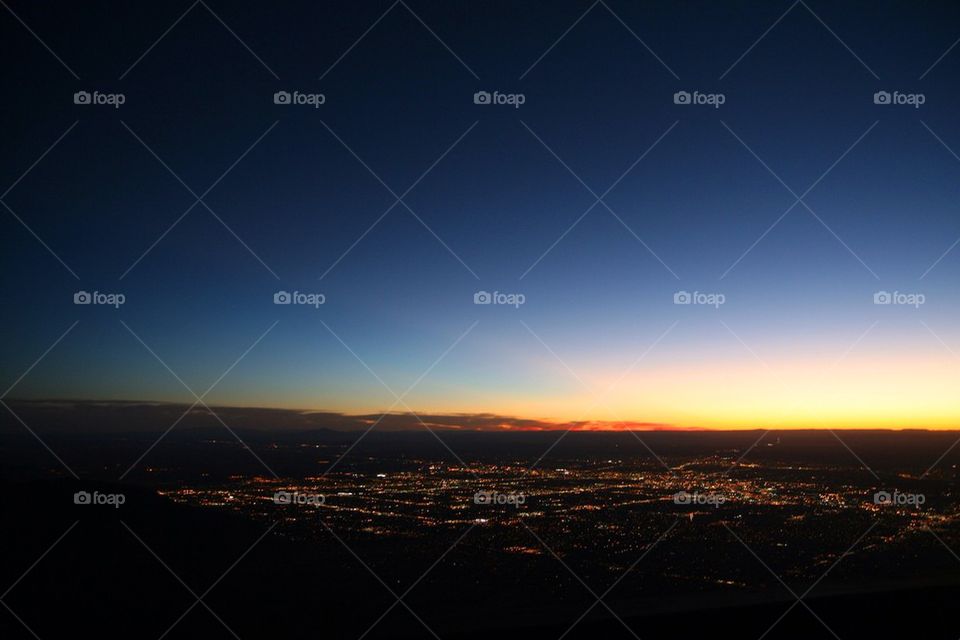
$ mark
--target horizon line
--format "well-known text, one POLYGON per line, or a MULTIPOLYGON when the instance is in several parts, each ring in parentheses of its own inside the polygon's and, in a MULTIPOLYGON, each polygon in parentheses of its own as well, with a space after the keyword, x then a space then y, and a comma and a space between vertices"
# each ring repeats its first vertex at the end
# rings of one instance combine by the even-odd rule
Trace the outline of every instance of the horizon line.
MULTIPOLYGON (((381 431, 398 432, 421 432, 424 428, 453 432, 503 433, 518 432, 595 432, 599 433, 630 432, 657 433, 667 432, 680 433, 769 432, 832 431, 945 432, 960 431, 960 424, 954 427, 934 428, 923 426, 864 426, 860 427, 840 426, 774 426, 714 427, 634 420, 583 420, 567 421, 548 418, 529 418, 489 412, 381 411, 351 413, 321 408, 298 408, 252 405, 210 404, 199 402, 156 400, 55 398, 6 398, 4 402, 38 407, 44 405, 74 405, 97 406, 104 408, 136 407, 173 408, 189 407, 185 414, 201 415, 215 413, 213 409, 235 413, 250 412, 267 412, 306 419, 306 423, 283 426, 248 426, 252 430, 296 431, 323 430, 349 432, 384 425, 381 431), (419 424, 402 425, 396 423, 396 418, 414 418, 419 424), (328 421, 343 421, 350 424, 325 424, 321 419, 328 421)), ((256 416, 242 415, 247 420, 256 416)))

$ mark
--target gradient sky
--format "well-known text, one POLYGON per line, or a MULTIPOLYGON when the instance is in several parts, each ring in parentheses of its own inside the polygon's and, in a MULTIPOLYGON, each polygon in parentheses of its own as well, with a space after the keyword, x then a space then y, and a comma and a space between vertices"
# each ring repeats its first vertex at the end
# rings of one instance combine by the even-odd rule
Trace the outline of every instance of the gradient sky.
POLYGON ((10 13, 0 13, 0 37, 7 52, 5 141, 0 159, 4 203, 70 268, 63 266, 7 209, 2 212, 2 388, 12 384, 76 321, 75 328, 8 392, 11 398, 193 400, 189 393, 121 323, 121 319, 198 395, 207 389, 271 326, 276 325, 205 398, 211 404, 376 412, 396 400, 360 360, 398 395, 421 379, 403 400, 413 411, 500 414, 552 420, 631 421, 707 427, 959 427, 960 423, 960 246, 943 256, 960 236, 960 157, 960 124, 956 117, 960 46, 935 63, 960 36, 960 8, 946 3, 809 3, 795 7, 731 69, 791 3, 621 3, 598 4, 520 80, 520 76, 588 9, 590 3, 411 3, 394 7, 353 49, 354 43, 391 3, 298 3, 241 10, 221 1, 195 7, 135 65, 131 67, 191 4, 150 7, 85 4, 58 21, 24 1, 9 5, 64 62, 60 62, 10 13), (196 199, 132 134, 136 134, 197 194, 203 193, 273 124, 273 129, 203 198, 239 239, 199 204, 134 267, 127 271, 196 199), (328 271, 396 199, 378 180, 400 195, 469 129, 467 134, 404 199, 418 217, 399 204, 328 271), (277 289, 324 293, 323 307, 275 306, 271 300, 277 289), (122 309, 73 305, 78 289, 126 294, 122 309), (77 90, 125 93, 121 109, 73 105, 77 90), (320 109, 272 104, 275 90, 325 93, 320 109), (523 293, 522 308, 473 305, 476 290, 523 293), (922 308, 873 305, 879 290, 925 294, 922 308), (722 308, 672 304, 679 290, 723 293, 722 308), (473 104, 477 90, 525 94, 522 108, 473 104), (878 90, 925 94, 921 108, 873 104, 878 90), (678 90, 725 94, 723 107, 675 105, 678 90), (670 128, 669 132, 603 199, 622 221, 599 204, 532 266, 593 203, 604 192, 670 128), (803 192, 850 150, 803 199, 820 219, 799 204, 730 269, 794 202, 803 192), (80 122, 17 183, 17 179, 76 121, 80 122))

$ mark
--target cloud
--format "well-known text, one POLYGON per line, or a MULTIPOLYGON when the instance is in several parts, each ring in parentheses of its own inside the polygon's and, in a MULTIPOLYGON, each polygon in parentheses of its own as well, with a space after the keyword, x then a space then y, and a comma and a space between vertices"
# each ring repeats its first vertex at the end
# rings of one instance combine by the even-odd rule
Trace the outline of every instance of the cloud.
MULTIPOLYGON (((202 406, 192 408, 187 404, 131 401, 47 400, 7 400, 7 404, 32 430, 54 432, 109 433, 163 431, 176 423, 177 429, 222 428, 217 416, 233 429, 271 431, 306 431, 323 429, 341 431, 363 431, 375 424, 378 431, 399 431, 422 430, 426 427, 437 430, 480 431, 494 432, 517 431, 578 430, 591 431, 614 430, 679 430, 684 428, 662 423, 585 421, 565 422, 525 418, 489 413, 457 413, 451 414, 396 412, 387 413, 349 414, 319 410, 311 411, 287 409, 214 406, 215 416, 202 406)), ((4 428, 23 428, 14 417, 6 411, 0 421, 4 428)))

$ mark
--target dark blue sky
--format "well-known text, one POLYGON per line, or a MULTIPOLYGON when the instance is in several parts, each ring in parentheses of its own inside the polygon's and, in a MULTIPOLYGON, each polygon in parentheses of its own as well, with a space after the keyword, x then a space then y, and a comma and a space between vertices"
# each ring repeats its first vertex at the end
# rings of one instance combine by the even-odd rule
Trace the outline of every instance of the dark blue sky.
MULTIPOLYGON (((741 419, 749 409, 710 405, 701 387, 731 371, 732 385, 775 369, 788 385, 840 357, 877 321, 855 365, 890 372, 874 389, 850 389, 852 413, 912 366, 923 381, 940 380, 960 346, 957 324, 960 247, 929 269, 960 236, 960 168, 957 112, 960 47, 936 62, 960 36, 960 9, 950 3, 802 3, 776 2, 607 3, 557 2, 426 3, 397 4, 357 43, 392 3, 197 4, 151 50, 150 46, 192 5, 188 2, 151 7, 88 3, 49 7, 11 1, 11 12, 0 12, 6 126, 0 172, 4 192, 75 122, 79 123, 1 199, 69 266, 69 271, 7 210, 3 209, 3 380, 11 384, 76 320, 78 326, 11 391, 11 397, 193 399, 120 322, 124 322, 199 394, 275 322, 280 322, 210 394, 219 403, 363 410, 386 409, 395 400, 355 356, 400 394, 479 321, 406 399, 415 410, 522 413, 535 417, 575 419, 584 387, 605 387, 669 330, 637 371, 677 382, 669 402, 650 398, 642 380, 615 395, 617 419, 703 423, 713 410, 741 419), (718 310, 673 305, 676 291, 722 292, 727 302, 718 310), (320 308, 272 305, 275 290, 322 292, 327 302, 320 308), (76 290, 125 293, 121 309, 72 304, 76 290), (876 291, 923 293, 923 309, 874 306, 876 291), (473 305, 477 290, 524 293, 522 308, 473 305), (121 108, 72 104, 74 91, 123 92, 121 108), (272 94, 280 90, 325 94, 323 106, 275 105, 272 94), (524 94, 522 107, 473 104, 479 90, 524 94), (674 104, 676 91, 724 94, 722 107, 674 104), (922 107, 873 104, 875 91, 925 95, 922 107), (198 205, 130 269, 188 208, 203 193, 269 128, 268 132, 203 199, 198 205), (641 155, 650 150, 603 200, 572 231, 552 245, 641 155), (343 256, 396 199, 449 150, 403 200, 370 232, 343 256), (800 195, 828 171, 800 203, 746 253, 800 195)), ((909 414, 909 393, 889 410, 909 414)), ((959 417, 946 399, 935 416, 959 417)), ((828 403, 839 422, 849 413, 828 403)))

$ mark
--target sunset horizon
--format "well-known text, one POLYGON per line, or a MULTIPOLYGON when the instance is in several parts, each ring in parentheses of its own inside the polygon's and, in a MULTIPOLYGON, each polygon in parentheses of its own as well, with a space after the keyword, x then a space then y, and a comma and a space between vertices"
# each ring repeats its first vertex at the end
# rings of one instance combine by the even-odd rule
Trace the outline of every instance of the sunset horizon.
POLYGON ((960 2, 837 0, 392 0, 237 2, 210 0, 42 2, 0 0, 5 135, 0 152, 0 518, 0 638, 131 640, 690 640, 957 640, 960 574, 960 2))
MULTIPOLYGON (((215 412, 243 419, 245 412, 251 412, 259 422, 255 428, 270 431, 315 429, 364 430, 380 427, 385 430, 421 430, 426 427, 435 429, 488 432, 523 431, 669 431, 686 432, 709 431, 762 431, 766 432, 819 430, 852 431, 960 431, 960 425, 950 421, 943 425, 925 424, 916 420, 893 424, 874 424, 862 420, 856 425, 828 423, 797 418, 795 422, 757 422, 753 424, 690 424, 634 420, 599 420, 583 418, 572 420, 534 415, 520 415, 482 411, 445 412, 426 409, 395 410, 384 407, 372 407, 366 411, 347 412, 317 407, 288 407, 253 404, 223 404, 207 401, 204 408, 182 400, 44 398, 13 398, 3 400, 14 406, 42 406, 58 408, 65 412, 71 407, 95 406, 104 408, 157 407, 183 408, 197 417, 215 412), (308 419, 295 425, 286 416, 308 419), (312 423, 309 418, 323 418, 312 423), (408 418, 401 422, 395 418, 408 418)), ((142 414, 139 419, 144 422, 148 417, 142 414)), ((66 412, 60 419, 68 419, 66 412)))

